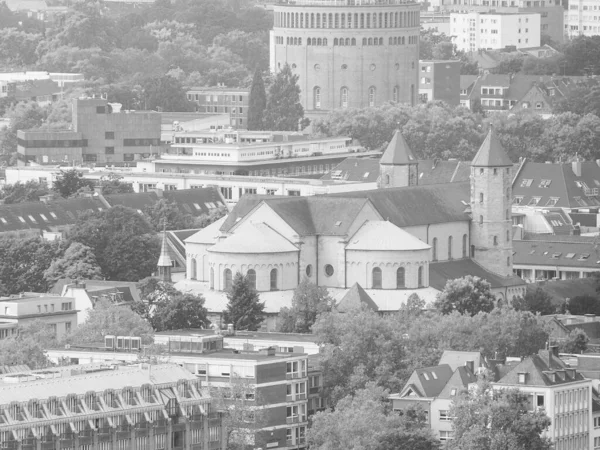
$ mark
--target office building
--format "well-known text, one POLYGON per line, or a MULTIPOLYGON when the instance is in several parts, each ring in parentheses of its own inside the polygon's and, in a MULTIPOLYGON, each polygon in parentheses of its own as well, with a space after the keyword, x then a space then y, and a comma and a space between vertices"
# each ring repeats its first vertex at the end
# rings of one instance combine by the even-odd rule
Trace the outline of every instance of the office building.
POLYGON ((196 111, 200 113, 213 114, 228 114, 230 119, 229 126, 234 128, 245 129, 247 125, 249 98, 249 89, 241 89, 218 87, 193 87, 188 90, 186 94, 189 101, 194 103, 196 111))
POLYGON ((276 73, 287 63, 299 78, 301 102, 308 116, 324 111, 340 108, 378 106, 389 101, 412 104, 416 104, 418 91, 419 3, 402 0, 365 0, 361 1, 345 0, 298 0, 281 2, 274 5, 274 25, 270 38, 270 71, 276 73))
POLYGON ((600 4, 594 0, 570 0, 568 3, 568 8, 564 13, 564 28, 565 36, 572 38, 580 36, 595 36, 600 34, 600 4))
POLYGON ((425 61, 421 60, 419 63, 419 99, 422 103, 426 103, 430 101, 442 101, 446 103, 450 106, 458 106, 460 103, 460 61, 425 61))

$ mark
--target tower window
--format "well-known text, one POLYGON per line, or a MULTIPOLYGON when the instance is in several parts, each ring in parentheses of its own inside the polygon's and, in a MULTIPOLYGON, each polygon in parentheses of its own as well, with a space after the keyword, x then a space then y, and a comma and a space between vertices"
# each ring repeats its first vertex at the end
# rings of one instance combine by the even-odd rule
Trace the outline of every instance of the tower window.
POLYGON ((509 220, 509 217, 510 213, 508 208, 506 211, 506 216, 505 214, 506 220, 509 220))
POLYGON ((382 272, 381 268, 377 267, 374 267, 372 271, 372 288, 375 289, 381 289, 382 287, 382 272))
POLYGON ((437 238, 433 238, 432 243, 432 259, 433 261, 437 261, 437 238))
POLYGON ((468 240, 467 234, 464 234, 462 240, 462 257, 465 258, 467 257, 467 238, 468 240))
POLYGON ((470 250, 471 248, 471 258, 474 258, 475 256, 475 245, 471 245, 470 250))
POLYGON ((321 91, 320 87, 315 87, 314 90, 314 108, 316 109, 320 109, 321 107, 321 91))
POLYGON ((230 269, 225 269, 224 274, 224 289, 227 290, 231 289, 232 285, 232 273, 230 269))
POLYGON ((480 193, 480 200, 479 198, 480 203, 483 203, 484 201, 484 194, 482 193, 480 193))
POLYGON ((506 232, 506 241, 509 242, 510 242, 510 232, 508 229, 506 232))
POLYGON ((420 266, 418 269, 418 287, 423 287, 423 266, 420 266))
POLYGON ((497 168, 494 168, 493 171, 494 175, 497 175, 497 168))
POLYGON ((374 107, 375 105, 375 96, 376 92, 375 87, 370 87, 369 90, 369 99, 368 97, 370 107, 374 107))
POLYGON ((479 224, 483 224, 483 217, 481 214, 479 217, 479 224))
POLYGON ((277 290, 278 288, 278 282, 277 277, 278 279, 278 272, 275 268, 271 270, 270 275, 270 290, 273 291, 277 290))
POLYGON ((405 286, 405 268, 401 267, 397 269, 396 277, 397 279, 397 288, 404 288, 405 286))
POLYGON ((510 257, 507 257, 507 267, 510 267, 510 257))
POLYGON ((341 90, 341 107, 346 108, 348 107, 348 105, 349 91, 347 87, 342 87, 341 90))
POLYGON ((385 177, 385 184, 388 185, 390 184, 390 176, 386 174, 385 177))
POLYGON ((394 86, 393 91, 393 102, 398 102, 399 100, 399 88, 398 86, 394 86))
POLYGON ((493 245, 496 246, 498 245, 498 236, 494 236, 493 239, 493 245))
POLYGON ((484 169, 482 168, 480 168, 480 174, 482 175, 484 173, 484 169))

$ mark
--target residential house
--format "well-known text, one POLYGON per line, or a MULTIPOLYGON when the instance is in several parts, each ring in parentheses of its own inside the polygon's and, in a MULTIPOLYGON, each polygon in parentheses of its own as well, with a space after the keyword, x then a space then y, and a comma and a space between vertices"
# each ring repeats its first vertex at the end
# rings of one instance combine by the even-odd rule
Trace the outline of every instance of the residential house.
POLYGON ((433 60, 429 61, 421 60, 419 63, 419 98, 422 103, 426 103, 430 101, 442 101, 451 106, 458 106, 460 103, 459 99, 460 83, 460 61, 454 60, 443 61, 441 60, 433 60))

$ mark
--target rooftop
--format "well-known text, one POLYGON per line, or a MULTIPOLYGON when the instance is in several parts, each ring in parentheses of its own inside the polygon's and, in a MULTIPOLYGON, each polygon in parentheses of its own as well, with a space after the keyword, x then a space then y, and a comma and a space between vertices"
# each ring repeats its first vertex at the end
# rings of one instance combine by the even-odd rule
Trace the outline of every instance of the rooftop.
MULTIPOLYGON (((245 341, 250 339, 254 340, 275 341, 298 342, 315 342, 315 337, 311 334, 285 333, 271 332, 245 331, 236 331, 235 334, 229 335, 224 335, 224 339, 231 340, 241 340, 245 341)), ((200 329, 184 329, 182 330, 173 330, 156 332, 155 334, 161 336, 211 336, 215 335, 214 330, 200 329)))
POLYGON ((471 259, 461 259, 458 260, 430 263, 429 268, 429 278, 430 286, 440 291, 444 289, 447 281, 463 277, 467 275, 472 275, 484 279, 490 283, 492 288, 510 287, 523 285, 526 283, 520 278, 515 276, 511 277, 502 277, 486 270, 471 259))
POLYGON ((567 267, 596 269, 600 271, 600 249, 597 244, 585 242, 575 242, 533 241, 529 241, 513 240, 514 265, 551 266, 556 269, 556 266, 567 267))
POLYGON ((402 229, 387 221, 366 221, 350 239, 346 247, 347 250, 378 251, 382 250, 387 251, 399 250, 402 251, 412 251, 427 250, 431 248, 429 245, 402 229))

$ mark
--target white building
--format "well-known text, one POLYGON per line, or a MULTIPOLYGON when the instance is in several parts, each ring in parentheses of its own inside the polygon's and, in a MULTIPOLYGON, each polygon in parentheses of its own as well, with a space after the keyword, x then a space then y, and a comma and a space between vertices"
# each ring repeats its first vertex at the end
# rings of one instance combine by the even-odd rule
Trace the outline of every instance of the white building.
POLYGON ((499 13, 469 12, 467 13, 451 13, 450 18, 450 34, 459 51, 476 51, 480 49, 501 49, 512 46, 517 48, 540 47, 541 30, 540 13, 499 13))
POLYGON ((564 23, 565 33, 570 39, 581 35, 586 36, 592 36, 600 34, 600 3, 596 0, 570 0, 568 3, 568 8, 565 12, 564 23))
POLYGON ((9 90, 8 85, 11 83, 19 83, 27 81, 40 80, 50 80, 56 82, 61 88, 68 84, 80 82, 84 82, 84 75, 79 73, 51 73, 43 71, 26 71, 24 72, 16 72, 0 73, 0 98, 7 96, 9 90))

